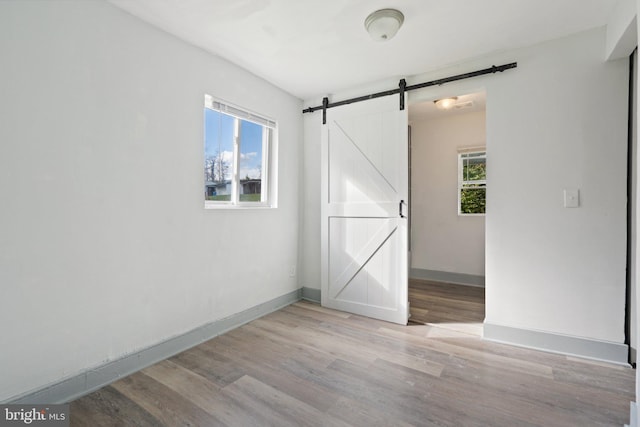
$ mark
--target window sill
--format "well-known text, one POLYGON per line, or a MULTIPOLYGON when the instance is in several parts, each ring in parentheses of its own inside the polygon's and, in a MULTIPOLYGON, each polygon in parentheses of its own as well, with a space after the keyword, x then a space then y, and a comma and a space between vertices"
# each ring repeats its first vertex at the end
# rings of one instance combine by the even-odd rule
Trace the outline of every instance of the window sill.
POLYGON ((260 204, 256 203, 248 204, 226 204, 218 203, 220 204, 206 203, 205 201, 204 208, 206 210, 257 210, 274 209, 277 207, 269 204, 260 204))

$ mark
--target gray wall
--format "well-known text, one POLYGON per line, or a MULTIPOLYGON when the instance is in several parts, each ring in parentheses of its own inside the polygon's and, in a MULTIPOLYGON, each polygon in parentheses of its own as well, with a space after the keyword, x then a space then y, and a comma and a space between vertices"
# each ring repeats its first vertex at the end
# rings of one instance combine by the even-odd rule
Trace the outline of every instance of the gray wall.
POLYGON ((484 146, 486 139, 486 116, 484 111, 480 111, 411 122, 412 136, 412 205, 411 209, 412 227, 411 268, 483 276, 485 272, 485 216, 459 216, 457 209, 458 164, 457 160, 459 148, 484 146))
POLYGON ((0 2, 0 114, 2 122, 0 129, 0 333, 3 345, 0 354, 0 402, 15 397, 298 289, 297 278, 289 276, 290 267, 298 265, 298 179, 302 134, 300 101, 241 69, 163 33, 103 1, 39 2, 0 2), (203 210, 203 101, 206 93, 279 120, 279 204, 277 209, 221 211, 203 210))
POLYGON ((579 337, 601 342, 624 343, 625 268, 626 260, 626 180, 628 64, 626 60, 604 62, 605 30, 599 29, 526 49, 513 56, 520 63, 516 72, 497 77, 487 88, 487 146, 491 159, 488 175, 488 211, 486 219, 486 323, 579 337), (563 189, 579 189, 580 208, 563 208, 563 189))

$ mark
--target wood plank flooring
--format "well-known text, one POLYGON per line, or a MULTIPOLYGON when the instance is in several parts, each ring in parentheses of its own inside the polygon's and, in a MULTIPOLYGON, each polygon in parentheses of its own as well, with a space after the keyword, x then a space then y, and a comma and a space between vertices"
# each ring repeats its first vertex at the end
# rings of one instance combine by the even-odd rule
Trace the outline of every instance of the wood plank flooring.
POLYGON ((484 288, 428 281, 429 280, 409 279, 409 295, 411 316, 410 321, 414 323, 423 323, 421 324, 454 322, 463 323, 479 323, 483 322, 485 315, 484 307, 485 303, 484 288))
POLYGON ((71 403, 71 426, 492 426, 620 426, 628 422, 629 402, 633 400, 635 371, 629 368, 578 359, 483 341, 479 335, 484 314, 482 288, 458 288, 420 281, 411 281, 413 322, 408 326, 400 326, 326 309, 308 302, 298 302, 123 379, 71 403))

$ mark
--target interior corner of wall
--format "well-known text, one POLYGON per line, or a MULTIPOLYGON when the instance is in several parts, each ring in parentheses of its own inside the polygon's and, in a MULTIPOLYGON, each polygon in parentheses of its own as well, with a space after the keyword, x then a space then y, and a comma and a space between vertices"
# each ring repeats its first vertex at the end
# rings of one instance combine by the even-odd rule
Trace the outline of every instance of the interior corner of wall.
POLYGON ((638 44, 637 9, 640 1, 634 0, 621 0, 616 7, 607 23, 606 27, 605 60, 610 61, 628 57, 638 44))

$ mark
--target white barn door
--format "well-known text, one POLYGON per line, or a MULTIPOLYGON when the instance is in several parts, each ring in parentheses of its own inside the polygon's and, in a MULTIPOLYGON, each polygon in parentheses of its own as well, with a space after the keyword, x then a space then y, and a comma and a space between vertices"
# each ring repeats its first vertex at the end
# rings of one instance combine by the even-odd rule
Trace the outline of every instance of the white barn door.
POLYGON ((327 110, 327 124, 322 126, 321 192, 322 196, 321 255, 322 306, 405 325, 408 319, 408 249, 407 245, 408 227, 408 134, 407 111, 399 109, 398 96, 389 96, 333 108, 327 110))

